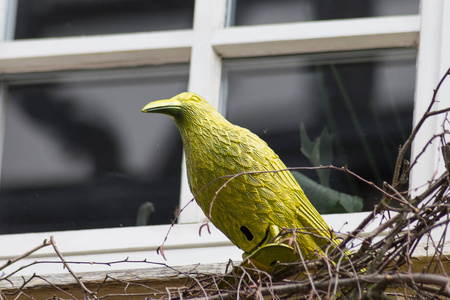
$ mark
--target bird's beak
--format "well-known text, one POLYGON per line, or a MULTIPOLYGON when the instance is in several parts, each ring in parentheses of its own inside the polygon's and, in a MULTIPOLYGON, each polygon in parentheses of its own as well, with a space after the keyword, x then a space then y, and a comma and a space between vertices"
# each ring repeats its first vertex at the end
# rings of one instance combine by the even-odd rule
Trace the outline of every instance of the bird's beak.
POLYGON ((151 102, 145 106, 142 110, 142 112, 147 113, 161 113, 170 115, 174 116, 178 114, 181 110, 181 102, 175 99, 168 99, 166 100, 160 100, 152 102, 151 102))

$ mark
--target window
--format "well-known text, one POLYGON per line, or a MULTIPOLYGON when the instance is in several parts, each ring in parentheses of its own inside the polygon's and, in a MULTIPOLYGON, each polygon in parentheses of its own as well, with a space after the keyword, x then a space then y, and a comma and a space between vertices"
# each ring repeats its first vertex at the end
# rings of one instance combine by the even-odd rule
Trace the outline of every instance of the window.
MULTIPOLYGON (((385 152, 393 149, 428 104, 432 91, 449 62, 450 45, 444 36, 450 30, 444 20, 450 9, 443 0, 434 3, 422 1, 420 11, 418 1, 368 1, 350 11, 332 9, 315 1, 188 1, 181 6, 171 1, 144 3, 140 1, 45 1, 38 8, 24 0, 1 0, 3 40, 0 44, 0 70, 2 82, 2 154, 0 214, 11 219, 4 205, 16 205, 19 212, 27 206, 37 214, 78 210, 78 204, 86 205, 83 211, 107 213, 93 203, 94 196, 84 186, 93 184, 95 193, 103 189, 101 196, 121 197, 119 190, 128 190, 126 197, 135 202, 128 213, 115 204, 104 208, 113 215, 96 224, 98 218, 85 214, 78 225, 67 219, 51 220, 49 227, 35 230, 32 218, 25 224, 14 219, 2 228, 0 258, 7 259, 30 249, 52 234, 69 260, 107 261, 127 258, 164 262, 155 250, 164 241, 175 206, 184 207, 192 198, 187 185, 183 167, 178 135, 172 121, 166 117, 139 115, 140 109, 151 100, 173 96, 183 90, 199 93, 236 123, 249 127, 267 140, 292 167, 307 162, 300 154, 299 128, 302 117, 309 137, 314 138, 327 126, 335 135, 346 137, 344 150, 354 143, 363 148, 355 152, 368 154, 358 132, 346 134, 356 124, 345 107, 343 91, 347 92, 352 108, 370 112, 360 120, 375 165, 384 160, 385 152), (168 197, 166 215, 146 226, 116 227, 133 225, 136 210, 144 201, 157 202, 168 197), (74 134, 82 127, 89 127, 81 143, 75 143, 76 135, 63 135, 64 126, 75 126, 74 134), (44 208, 41 204, 60 199, 61 194, 71 196, 63 207, 44 208), (329 105, 315 111, 312 105, 331 100, 341 103, 339 107, 329 105), (276 110, 270 100, 274 92, 282 93, 276 110), (308 119, 303 106, 320 118, 320 122, 308 119), (380 130, 363 124, 367 120, 379 121, 380 130), (98 144, 114 151, 87 151, 98 144), (74 110, 74 114, 54 114, 49 111, 67 111, 67 106, 74 110), (340 120, 332 120, 326 109, 339 113, 340 120), (104 155, 115 156, 120 163, 116 165, 104 155), (91 5, 108 6, 106 10, 92 9, 91 5), (270 19, 266 12, 273 9, 277 12, 270 19), (257 102, 259 110, 252 116, 248 109, 255 109, 257 102), (31 185, 33 189, 45 187, 46 191, 27 190, 31 185), (162 194, 155 197, 153 187, 162 194), (385 133, 387 129, 395 131, 394 135, 385 133), (171 180, 158 181, 162 175, 171 180), (171 152, 173 159, 163 158, 171 152), (51 158, 56 165, 46 163, 51 158), (99 15, 85 12, 100 11, 99 15), (30 233, 45 230, 53 232, 30 233)), ((213 227, 212 234, 197 235, 204 216, 195 205, 188 205, 164 245, 169 265, 226 261, 230 258, 239 260, 241 252, 213 227)), ((334 229, 346 231, 360 221, 367 213, 325 215, 326 220, 334 229)), ((412 184, 417 187, 433 175, 436 165, 421 165, 421 172, 412 174, 412 184)), ((40 265, 26 272, 62 272, 58 266, 40 265)), ((49 258, 54 255, 50 249, 42 249, 40 257, 49 258)), ((78 266, 74 270, 98 270, 101 266, 78 266)), ((379 170, 381 178, 391 165, 387 162, 379 170)), ((336 163, 345 163, 346 159, 336 151, 336 163)), ((428 135, 436 131, 437 124, 428 124, 428 135)), ((427 153, 432 160, 438 151, 427 153)))
POLYGON ((109 71, 75 73, 54 75, 48 84, 41 74, 37 83, 30 78, 28 83, 11 82, 7 90, 4 146, 2 168, 2 190, 0 194, 0 233, 17 233, 43 231, 54 231, 143 225, 168 224, 174 219, 178 207, 182 149, 176 128, 169 119, 156 117, 149 119, 139 111, 139 107, 145 105, 151 97, 163 97, 168 93, 185 91, 187 87, 187 66, 139 69, 125 69, 109 71))
POLYGON ((402 0, 373 0, 363 1, 353 0, 349 1, 323 0, 285 0, 279 1, 267 0, 261 1, 253 0, 247 1, 237 0, 233 0, 231 5, 235 8, 230 16, 230 23, 236 26, 266 24, 296 22, 316 20, 322 20, 341 19, 383 16, 406 15, 419 13, 419 0, 406 1, 402 0))
MULTIPOLYGON (((391 178, 399 145, 403 143, 411 133, 415 75, 415 50, 401 49, 398 50, 386 50, 291 56, 250 59, 233 59, 224 61, 224 79, 227 83, 226 115, 231 122, 250 129, 264 139, 281 158, 288 167, 327 165, 344 166, 382 187, 383 181, 391 178), (323 161, 315 162, 313 154, 302 147, 301 136, 313 139, 320 138, 321 145, 332 144, 321 148, 323 161)), ((318 178, 317 171, 296 171, 307 175, 323 185, 347 194, 360 196, 360 206, 348 208, 334 207, 326 207, 323 199, 311 197, 307 185, 303 187, 310 200, 321 213, 371 211, 379 201, 379 193, 357 179, 340 172, 326 172, 318 178)))
POLYGON ((15 7, 16 11, 14 39, 25 39, 90 35, 97 35, 151 31, 185 29, 192 28, 194 1, 142 1, 138 0, 126 1, 122 0, 104 1, 66 1, 46 0, 37 2, 26 0, 18 0, 15 7))

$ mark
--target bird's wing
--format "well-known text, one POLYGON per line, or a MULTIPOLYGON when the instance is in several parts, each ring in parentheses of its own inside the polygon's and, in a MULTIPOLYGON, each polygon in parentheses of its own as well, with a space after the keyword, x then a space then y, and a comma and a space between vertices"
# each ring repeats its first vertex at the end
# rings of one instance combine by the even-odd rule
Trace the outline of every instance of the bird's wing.
MULTIPOLYGON (((277 177, 279 183, 285 186, 285 189, 289 190, 295 197, 290 198, 288 202, 292 202, 294 206, 298 208, 299 216, 301 224, 305 227, 317 229, 322 231, 329 237, 329 227, 308 199, 298 183, 295 179, 290 171, 284 171, 279 173, 279 177, 277 177)), ((281 170, 286 168, 284 164, 279 160, 272 160, 272 167, 276 170, 281 170)))
MULTIPOLYGON (((264 184, 267 189, 262 190, 269 190, 273 193, 266 192, 265 199, 270 202, 272 207, 280 206, 284 206, 284 212, 288 211, 295 212, 299 222, 307 230, 313 229, 317 230, 316 234, 330 238, 330 228, 323 219, 307 198, 299 184, 295 179, 292 174, 281 160, 265 142, 261 140, 255 135, 252 134, 248 136, 255 141, 252 143, 258 143, 260 150, 253 156, 261 162, 258 166, 258 171, 271 171, 286 170, 274 173, 269 173, 264 176, 266 179, 264 184), (279 201, 283 203, 275 203, 279 201)), ((322 244, 326 241, 322 241, 322 244)))

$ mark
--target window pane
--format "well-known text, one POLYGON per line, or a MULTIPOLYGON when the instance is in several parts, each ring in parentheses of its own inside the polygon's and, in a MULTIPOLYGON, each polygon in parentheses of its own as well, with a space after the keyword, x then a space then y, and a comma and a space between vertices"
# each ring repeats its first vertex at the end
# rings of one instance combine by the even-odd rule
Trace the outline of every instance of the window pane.
MULTIPOLYGON (((257 59, 237 60, 227 60, 224 69, 227 86, 226 110, 227 118, 233 123, 248 128, 266 141, 289 167, 298 167, 324 165, 347 166, 362 177, 381 185, 383 181, 390 181, 399 145, 403 143, 411 130, 415 76, 415 50, 396 50, 394 51, 364 52, 257 59), (301 145, 300 132, 302 122, 307 134, 312 141, 320 139, 321 158, 332 156, 330 161, 322 160, 318 163, 300 151, 301 145), (320 137, 325 128, 330 133, 320 137), (331 147, 326 146, 331 139, 331 147)), ((300 172, 332 189, 352 195, 357 195, 364 199, 364 210, 371 210, 379 197, 379 193, 356 179, 341 172, 333 171, 320 180, 316 171, 305 171, 300 172)))
POLYGON ((9 86, 6 107, 5 137, 2 164, 0 203, 0 233, 32 232, 128 226, 151 224, 166 224, 172 221, 179 201, 182 148, 178 132, 172 120, 163 116, 142 114, 141 108, 150 101, 187 90, 188 66, 181 66, 168 73, 169 67, 158 69, 146 69, 139 73, 123 70, 116 74, 112 71, 104 71, 102 75, 85 72, 75 79, 55 80, 50 83, 18 84, 9 86), (147 222, 146 217, 138 219, 138 210, 149 213, 152 209, 150 201, 154 209, 147 222))
POLYGON ((55 37, 123 33, 192 28, 193 18, 194 0, 179 1, 175 0, 157 1, 127 0, 98 0, 94 1, 88 0, 42 0, 38 1, 28 0, 18 0, 15 34, 15 39, 21 39, 55 37))
POLYGON ((229 23, 236 26, 296 22, 318 20, 342 19, 380 16, 419 14, 419 0, 344 0, 259 0, 234 0, 234 14, 229 23))

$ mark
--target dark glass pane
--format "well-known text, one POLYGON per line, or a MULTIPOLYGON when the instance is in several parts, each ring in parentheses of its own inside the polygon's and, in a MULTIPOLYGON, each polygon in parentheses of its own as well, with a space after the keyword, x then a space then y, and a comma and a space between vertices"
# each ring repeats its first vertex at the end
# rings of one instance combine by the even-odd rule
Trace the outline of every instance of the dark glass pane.
POLYGON ((148 102, 186 91, 188 66, 183 66, 176 72, 152 74, 152 70, 137 75, 124 71, 118 77, 104 71, 103 78, 86 73, 83 80, 56 80, 51 83, 11 85, 7 93, 5 135, 2 165, 0 203, 0 233, 10 233, 132 226, 137 224, 138 209, 150 212, 148 201, 155 207, 149 219, 140 219, 139 224, 166 224, 172 221, 179 201, 182 148, 178 132, 171 119, 163 116, 143 114, 140 109, 148 102))
POLYGON ((345 19, 378 16, 406 15, 419 13, 419 8, 420 0, 344 0, 245 0, 234 0, 234 14, 230 21, 234 26, 296 22, 318 20, 345 19))
MULTIPOLYGON (((231 122, 248 128, 266 141, 289 167, 313 166, 312 160, 301 153, 300 127, 302 122, 311 141, 318 138, 326 128, 331 135, 331 146, 326 149, 326 138, 321 138, 322 150, 332 157, 331 163, 336 166, 346 166, 361 176, 379 185, 384 181, 390 181, 399 145, 403 143, 411 130, 415 76, 415 50, 396 50, 396 51, 348 53, 244 60, 228 60, 224 68, 227 81, 227 117, 231 122)), ((380 195, 372 188, 352 177, 334 170, 327 178, 332 189, 364 198, 364 210, 372 209, 380 195)), ((319 182, 317 171, 305 171, 300 172, 319 182)), ((331 162, 320 162, 325 165, 331 162)))
POLYGON ((194 0, 180 1, 176 0, 154 1, 130 0, 62 0, 18 0, 15 34, 15 39, 22 39, 54 37, 108 34, 166 30, 192 28, 193 20, 194 0))

